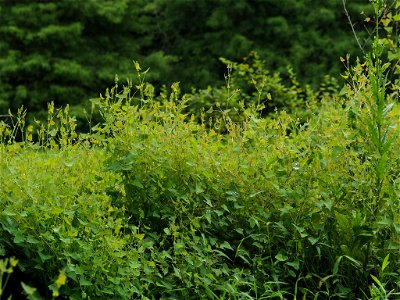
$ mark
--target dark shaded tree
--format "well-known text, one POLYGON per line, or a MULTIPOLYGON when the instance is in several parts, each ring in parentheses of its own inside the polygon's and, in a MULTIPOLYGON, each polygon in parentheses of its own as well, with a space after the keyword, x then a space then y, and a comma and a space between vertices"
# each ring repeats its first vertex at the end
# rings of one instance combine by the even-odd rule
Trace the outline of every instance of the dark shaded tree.
MULTIPOLYGON (((313 0, 266 0, 262 1, 246 0, 114 0, 75 0, 41 1, 2 0, 0 14, 0 114, 9 108, 15 109, 23 104, 31 111, 44 110, 47 102, 54 100, 57 105, 79 105, 111 84, 116 73, 123 80, 134 75, 132 60, 139 60, 142 66, 152 68, 146 78, 154 83, 169 84, 179 80, 187 91, 192 85, 201 88, 223 82, 223 74, 227 71, 218 58, 222 57, 238 61, 255 49, 266 62, 266 66, 274 71, 284 72, 287 65, 291 64, 303 83, 318 83, 325 74, 338 75, 340 66, 338 57, 347 53, 357 56, 361 54, 350 28, 340 0, 325 1, 313 0)), ((367 38, 363 25, 363 17, 360 12, 369 8, 368 0, 349 0, 347 7, 362 41, 367 38)))

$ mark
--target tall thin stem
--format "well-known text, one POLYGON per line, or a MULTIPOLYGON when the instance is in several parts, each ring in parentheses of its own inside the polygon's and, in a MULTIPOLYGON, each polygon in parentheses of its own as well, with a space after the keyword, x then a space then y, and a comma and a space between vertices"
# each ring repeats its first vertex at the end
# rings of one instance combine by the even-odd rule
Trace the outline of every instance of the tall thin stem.
POLYGON ((348 20, 350 25, 355 38, 358 45, 363 54, 365 54, 364 48, 362 46, 358 38, 357 34, 355 30, 354 25, 351 20, 351 18, 348 12, 346 5, 346 0, 342 0, 343 5, 345 14, 348 20))

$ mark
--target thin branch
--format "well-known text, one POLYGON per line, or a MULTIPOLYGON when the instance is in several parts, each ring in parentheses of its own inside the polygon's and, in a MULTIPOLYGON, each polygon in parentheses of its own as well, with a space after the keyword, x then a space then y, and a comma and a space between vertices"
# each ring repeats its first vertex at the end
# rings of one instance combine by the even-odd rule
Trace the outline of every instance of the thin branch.
POLYGON ((362 46, 355 31, 354 26, 351 20, 351 18, 347 10, 346 5, 346 0, 342 0, 343 5, 345 13, 351 27, 353 33, 357 42, 357 43, 363 54, 365 54, 364 48, 362 46))

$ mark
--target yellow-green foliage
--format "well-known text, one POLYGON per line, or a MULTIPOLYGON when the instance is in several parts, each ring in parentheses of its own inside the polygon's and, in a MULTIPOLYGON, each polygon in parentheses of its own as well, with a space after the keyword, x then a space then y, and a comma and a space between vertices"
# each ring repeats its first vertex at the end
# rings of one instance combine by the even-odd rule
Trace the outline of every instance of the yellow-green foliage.
POLYGON ((305 120, 284 111, 277 111, 264 119, 252 105, 241 107, 240 118, 232 118, 224 110, 211 122, 201 122, 205 115, 193 116, 187 113, 188 100, 180 100, 178 85, 173 85, 171 94, 155 101, 143 83, 139 85, 139 99, 132 92, 132 83, 121 89, 115 86, 93 102, 105 120, 86 134, 76 135, 74 121, 65 110, 56 110, 50 104, 47 124, 38 122, 25 129, 22 109, 13 127, 0 126, 0 255, 17 257, 26 283, 40 284, 39 293, 51 295, 43 286, 49 285, 51 290, 71 298, 180 299, 305 298, 359 298, 377 294, 374 284, 383 282, 387 290, 398 290, 397 276, 400 218, 398 202, 400 195, 400 175, 399 104, 385 90, 385 82, 380 81, 378 63, 372 61, 349 70, 352 80, 339 94, 331 92, 321 96, 319 101, 309 93, 305 120), (68 281, 60 287, 54 283, 62 270, 68 281), (376 140, 376 130, 388 133, 376 140))

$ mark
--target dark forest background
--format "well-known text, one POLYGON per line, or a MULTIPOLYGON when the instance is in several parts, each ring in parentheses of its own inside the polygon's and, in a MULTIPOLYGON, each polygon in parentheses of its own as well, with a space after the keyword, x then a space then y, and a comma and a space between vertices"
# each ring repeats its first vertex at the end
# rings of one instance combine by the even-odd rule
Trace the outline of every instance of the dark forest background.
MULTIPOLYGON (((339 57, 349 53, 354 58, 362 54, 354 36, 345 13, 342 0, 218 0, 112 0, 94 0, 20 1, 2 0, 0 18, 0 114, 5 114, 10 109, 14 110, 23 105, 31 112, 44 111, 49 101, 54 101, 56 105, 70 104, 73 109, 81 106, 113 83, 116 73, 122 81, 135 76, 133 60, 139 61, 144 69, 151 68, 145 79, 157 86, 179 81, 184 91, 188 91, 194 86, 198 89, 223 84, 226 67, 221 61, 221 57, 234 61, 241 61, 252 51, 256 51, 269 70, 280 73, 284 77, 287 72, 287 65, 291 66, 302 84, 319 85, 324 75, 338 76, 340 69, 339 57)), ((367 45, 369 37, 364 19, 371 8, 367 0, 348 0, 346 6, 362 46, 367 45)))

